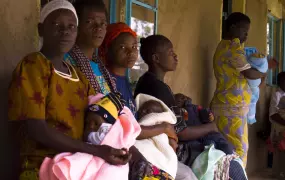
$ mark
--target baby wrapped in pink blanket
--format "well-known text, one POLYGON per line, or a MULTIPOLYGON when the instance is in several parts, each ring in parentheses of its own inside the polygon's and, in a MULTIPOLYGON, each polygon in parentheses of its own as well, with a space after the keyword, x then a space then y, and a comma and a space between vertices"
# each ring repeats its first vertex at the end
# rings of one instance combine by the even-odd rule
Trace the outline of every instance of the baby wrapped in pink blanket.
MULTIPOLYGON (((127 107, 123 106, 116 95, 112 94, 105 96, 99 94, 89 98, 89 104, 85 126, 85 139, 87 139, 88 143, 95 144, 108 145, 114 148, 119 149, 125 148, 128 149, 133 146, 141 130, 140 126, 137 122, 132 113, 127 107)), ((41 180, 97 180, 128 179, 129 165, 116 166, 108 164, 104 159, 88 154, 79 152, 74 154, 66 152, 57 155, 52 159, 46 157, 41 166, 39 175, 41 180)))

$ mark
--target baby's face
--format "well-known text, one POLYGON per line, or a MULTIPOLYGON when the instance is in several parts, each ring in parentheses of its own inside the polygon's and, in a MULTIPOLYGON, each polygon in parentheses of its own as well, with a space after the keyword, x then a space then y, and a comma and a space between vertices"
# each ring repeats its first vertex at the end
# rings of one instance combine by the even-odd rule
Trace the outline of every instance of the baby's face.
POLYGON ((140 119, 146 115, 152 113, 160 113, 165 112, 163 106, 160 104, 161 103, 153 100, 151 100, 146 102, 140 107, 140 109, 138 111, 138 118, 140 119))
POLYGON ((184 95, 179 93, 180 94, 176 94, 175 97, 176 106, 180 107, 181 108, 184 106, 185 102, 185 101, 190 100, 192 99, 188 99, 188 97, 184 95))
POLYGON ((86 120, 86 125, 85 129, 87 130, 96 131, 100 128, 101 124, 105 122, 105 121, 101 116, 96 114, 97 113, 92 112, 88 112, 87 116, 85 122, 86 120))

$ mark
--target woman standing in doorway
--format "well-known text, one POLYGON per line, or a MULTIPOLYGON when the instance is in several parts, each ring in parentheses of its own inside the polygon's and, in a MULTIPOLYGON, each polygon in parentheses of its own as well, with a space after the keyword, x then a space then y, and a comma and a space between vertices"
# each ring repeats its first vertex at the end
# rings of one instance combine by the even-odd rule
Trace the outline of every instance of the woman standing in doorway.
POLYGON ((250 18, 244 14, 237 12, 230 15, 226 21, 225 35, 219 44, 215 52, 213 66, 215 75, 217 82, 216 89, 211 105, 212 111, 214 112, 215 118, 219 131, 223 133, 226 138, 234 145, 237 153, 243 161, 245 167, 247 162, 248 138, 247 114, 249 110, 249 105, 251 97, 251 91, 247 83, 246 78, 251 79, 265 78, 266 74, 260 72, 250 66, 246 59, 242 45, 247 39, 248 33, 250 26, 250 18))

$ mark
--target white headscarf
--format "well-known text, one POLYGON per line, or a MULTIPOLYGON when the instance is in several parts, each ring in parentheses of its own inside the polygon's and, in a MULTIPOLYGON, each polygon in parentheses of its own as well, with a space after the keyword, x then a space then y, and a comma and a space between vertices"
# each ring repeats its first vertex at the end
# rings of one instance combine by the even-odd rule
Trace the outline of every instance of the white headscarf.
POLYGON ((45 19, 46 19, 49 14, 56 10, 61 9, 67 9, 73 12, 75 16, 77 21, 77 26, 78 24, 78 17, 76 11, 74 7, 71 3, 66 0, 52 0, 43 7, 40 14, 40 23, 43 23, 45 19))
MULTIPOLYGON (((67 9, 73 12, 75 16, 77 21, 77 26, 78 24, 78 17, 76 11, 74 7, 69 1, 65 0, 52 0, 43 7, 40 14, 40 23, 43 23, 46 18, 47 18, 49 14, 56 10, 61 9, 67 9)), ((39 48, 40 50, 43 44, 43 40, 42 37, 40 37, 39 44, 39 48)))

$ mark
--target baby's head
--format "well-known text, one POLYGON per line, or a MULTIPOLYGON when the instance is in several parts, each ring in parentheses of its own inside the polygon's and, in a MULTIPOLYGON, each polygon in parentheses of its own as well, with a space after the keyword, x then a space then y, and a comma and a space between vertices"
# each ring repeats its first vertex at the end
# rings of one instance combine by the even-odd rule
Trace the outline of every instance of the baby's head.
POLYGON ((104 122, 111 124, 114 124, 115 122, 122 110, 124 105, 121 101, 121 97, 118 95, 113 93, 109 93, 109 94, 105 96, 101 94, 97 94, 96 96, 90 96, 89 99, 89 105, 87 110, 86 119, 87 123, 89 123, 89 126, 96 126, 97 122, 98 124, 97 125, 101 125, 104 122), (90 120, 95 121, 96 123, 91 124, 90 120))
POLYGON ((85 121, 85 126, 84 124, 85 131, 98 131, 98 130, 103 123, 106 123, 106 121, 103 117, 92 111, 87 111, 85 121))
POLYGON ((138 119, 140 119, 145 116, 152 113, 160 113, 165 112, 163 105, 159 102, 154 100, 149 100, 142 104, 137 113, 138 117, 138 119))
POLYGON ((175 97, 176 106, 181 107, 179 108, 183 108, 185 105, 185 104, 187 101, 191 103, 192 101, 192 99, 184 95, 185 94, 177 93, 179 94, 175 94, 174 98, 175 97))
POLYGON ((267 57, 264 54, 260 53, 256 53, 252 54, 247 58, 248 62, 252 65, 254 65, 254 67, 262 67, 266 65, 266 63, 268 63, 267 57))
POLYGON ((266 58, 266 56, 264 54, 260 53, 254 53, 250 55, 252 56, 250 57, 259 58, 266 58))

